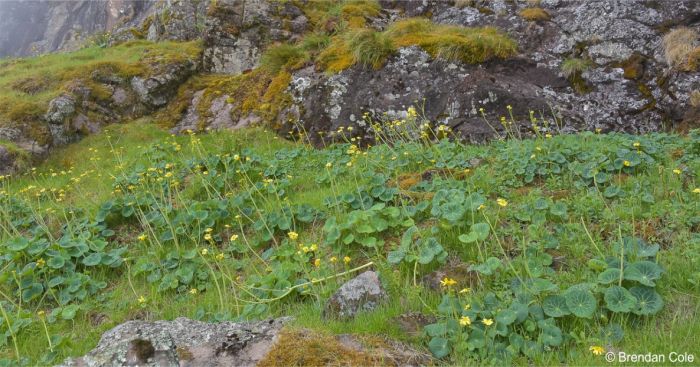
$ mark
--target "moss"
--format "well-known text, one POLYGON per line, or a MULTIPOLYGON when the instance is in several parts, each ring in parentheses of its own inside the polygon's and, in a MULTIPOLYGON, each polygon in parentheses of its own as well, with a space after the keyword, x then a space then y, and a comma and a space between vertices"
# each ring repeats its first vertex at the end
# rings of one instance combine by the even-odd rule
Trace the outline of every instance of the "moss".
POLYGON ((0 111, 4 117, 11 121, 20 122, 27 122, 40 119, 46 109, 42 104, 33 101, 16 98, 9 98, 5 100, 1 100, 0 111))
POLYGON ((344 346, 334 336, 308 331, 295 331, 283 330, 280 334, 277 341, 265 357, 257 365, 261 367, 284 366, 374 366, 382 363, 368 353, 344 346))
POLYGON ((355 62, 354 56, 343 37, 339 36, 333 37, 330 45, 318 55, 316 61, 320 68, 330 73, 336 73, 351 67, 355 62))
POLYGON ((644 73, 644 65, 645 57, 639 54, 635 53, 630 57, 619 65, 623 68, 624 75, 623 73, 624 78, 631 80, 637 80, 642 78, 644 73))
POLYGON ((531 7, 523 9, 519 13, 519 15, 526 20, 538 22, 543 21, 547 21, 551 19, 551 17, 549 13, 543 9, 538 7, 531 7))
POLYGON ((52 87, 54 80, 50 77, 46 75, 36 75, 14 81, 10 86, 11 89, 30 95, 34 95, 38 93, 42 92, 52 87))

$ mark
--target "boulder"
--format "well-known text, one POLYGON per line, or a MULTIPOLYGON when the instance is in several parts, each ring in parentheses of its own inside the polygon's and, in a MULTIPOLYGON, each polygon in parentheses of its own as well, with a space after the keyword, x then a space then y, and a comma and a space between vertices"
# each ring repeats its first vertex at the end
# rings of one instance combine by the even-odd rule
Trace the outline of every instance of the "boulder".
POLYGON ((324 308, 323 316, 327 318, 337 318, 344 319, 353 318, 358 312, 365 311, 370 311, 376 308, 381 302, 385 300, 388 296, 382 285, 377 273, 374 271, 366 271, 342 285, 336 292, 327 302, 324 308))
POLYGON ((104 333, 95 349, 82 357, 66 360, 61 366, 87 367, 108 366, 230 366, 255 366, 267 354, 274 344, 281 329, 291 319, 283 318, 247 323, 235 323, 231 322, 209 323, 183 318, 178 318, 172 321, 128 321, 104 333))

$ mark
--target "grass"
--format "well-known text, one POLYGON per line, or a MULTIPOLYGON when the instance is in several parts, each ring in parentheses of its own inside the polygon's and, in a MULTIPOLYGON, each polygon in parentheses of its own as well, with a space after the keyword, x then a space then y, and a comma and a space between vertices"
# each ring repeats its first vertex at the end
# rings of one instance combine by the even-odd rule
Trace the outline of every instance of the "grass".
POLYGON ((432 57, 473 64, 485 62, 496 59, 504 59, 514 56, 517 52, 517 44, 505 34, 493 27, 481 27, 473 28, 436 24, 427 19, 413 18, 394 22, 383 32, 366 29, 349 31, 332 38, 330 45, 319 54, 317 62, 322 69, 330 73, 336 73, 357 64, 361 64, 379 68, 400 47, 419 46, 428 52, 432 57))
POLYGON ((685 27, 681 27, 673 30, 666 34, 663 39, 663 44, 666 60, 669 65, 680 70, 687 71, 693 71, 697 70, 697 62, 700 48, 698 46, 698 33, 693 29, 685 27))
MULTIPOLYGON (((662 244, 657 260, 667 271, 656 285, 666 305, 657 316, 639 317, 602 312, 592 319, 558 318, 558 325, 577 336, 548 352, 514 357, 512 364, 556 364, 587 365, 604 363, 588 350, 609 318, 622 325, 625 335, 621 342, 603 346, 632 353, 693 352, 699 343, 698 301, 700 275, 697 271, 700 242, 690 224, 697 215, 698 195, 693 192, 698 186, 697 134, 689 137, 662 134, 641 136, 581 134, 519 141, 499 142, 483 146, 460 146, 447 143, 379 145, 357 155, 348 143, 316 151, 298 142, 290 142, 260 128, 189 136, 171 136, 145 119, 115 126, 56 152, 52 158, 24 176, 0 182, 0 196, 26 200, 33 213, 26 218, 37 218, 38 213, 55 232, 71 220, 61 219, 67 209, 94 218, 104 204, 132 194, 115 192, 115 182, 168 162, 182 185, 173 207, 197 208, 220 197, 233 197, 251 187, 240 183, 235 172, 219 171, 216 176, 203 173, 216 168, 208 163, 238 154, 252 158, 254 170, 245 173, 255 181, 259 169, 286 187, 278 203, 275 194, 254 194, 261 211, 274 212, 282 203, 305 204, 343 220, 351 209, 327 207, 325 198, 355 193, 366 187, 373 174, 380 173, 401 183, 405 191, 438 190, 443 185, 456 185, 489 198, 483 215, 494 223, 494 234, 481 244, 464 245, 457 238, 466 229, 415 217, 420 226, 435 226, 436 237, 450 255, 468 263, 478 263, 481 251, 504 259, 498 244, 504 246, 517 270, 525 256, 519 247, 557 239, 556 251, 569 265, 547 277, 564 287, 596 276, 585 265, 596 253, 591 240, 605 253, 611 252, 618 232, 662 244), (653 162, 611 175, 611 181, 625 193, 608 198, 609 190, 581 184, 578 174, 567 169, 529 182, 518 175, 520 161, 540 151, 550 154, 565 153, 568 148, 594 155, 624 149, 652 152, 653 162), (524 223, 519 219, 529 205, 554 195, 569 207, 566 219, 524 223), (439 169, 434 166, 459 164, 480 156, 485 162, 464 175, 443 168, 443 178, 428 181, 413 173, 439 169), (506 208, 493 203, 498 197, 508 198, 506 208), (652 196, 641 202, 637 187, 652 196), (35 196, 41 192, 64 192, 55 196, 35 196), (228 178, 218 187, 216 177, 228 178), (420 177, 407 184, 405 177, 420 177), (333 168, 319 170, 330 161, 333 168), (685 166, 679 174, 670 171, 685 166)), ((47 299, 24 302, 25 315, 31 322, 17 331, 18 352, 34 364, 46 357, 47 340, 36 312, 58 310, 58 316, 47 318, 48 335, 59 336, 54 363, 67 356, 81 355, 90 350, 104 331, 128 319, 159 320, 183 316, 206 320, 237 319, 242 311, 242 285, 228 284, 224 304, 211 282, 187 285, 182 289, 164 290, 137 272, 139 259, 164 257, 154 236, 144 243, 136 237, 146 231, 145 222, 128 221, 109 224, 115 232, 108 246, 128 246, 128 263, 117 269, 99 267, 89 273, 91 278, 108 283, 105 290, 80 302, 75 317, 63 319, 60 306, 47 299), (190 294, 189 287, 199 287, 197 294, 190 294)), ((367 337, 386 336, 426 349, 430 338, 408 335, 392 319, 408 311, 436 314, 449 290, 435 291, 413 284, 414 265, 389 265, 385 256, 396 248, 401 232, 379 233, 387 245, 380 249, 324 244, 323 221, 311 225, 295 224, 299 243, 319 243, 319 251, 301 263, 310 266, 290 278, 329 275, 373 260, 390 297, 387 303, 350 321, 326 320, 320 316, 324 301, 352 274, 318 283, 306 293, 293 294, 241 319, 290 315, 295 317, 284 346, 317 349, 316 356, 343 355, 340 361, 363 357, 333 347, 332 334, 350 333, 367 337), (351 256, 349 265, 333 264, 329 256, 351 256), (303 329, 313 329, 313 334, 294 334, 303 329), (314 258, 323 260, 316 269, 314 258)), ((260 270, 252 253, 226 253, 225 259, 215 263, 220 271, 260 287, 255 274, 260 270)), ((195 235, 179 245, 197 249, 208 248, 212 257, 227 248, 234 213, 230 212, 212 225, 215 235, 222 231, 221 243, 208 243, 195 235)), ((481 297, 490 291, 505 293, 511 273, 503 268, 497 275, 485 276, 473 287, 474 297, 481 297)), ((482 361, 475 352, 455 351, 440 363, 455 365, 473 364, 482 361)), ((160 195, 161 189, 144 181, 133 183, 135 195, 160 195)), ((254 240, 255 232, 240 231, 261 254, 272 242, 254 240)), ((9 337, 0 355, 14 360, 15 350, 9 337)), ((418 278, 438 267, 439 263, 418 266, 418 278)), ((0 291, 11 295, 11 283, 1 282, 0 291)), ((284 232, 275 235, 281 246, 288 240, 284 232)), ((10 235, 2 231, 0 243, 5 246, 10 235)), ((7 229, 7 217, 0 220, 7 229)))
POLYGON ((591 62, 587 60, 579 58, 566 58, 562 63, 560 67, 565 77, 570 78, 579 75, 588 70, 591 66, 591 62))
POLYGON ((520 11, 519 14, 523 19, 530 21, 539 22, 546 21, 550 20, 551 16, 548 12, 541 8, 537 7, 529 7, 520 11))

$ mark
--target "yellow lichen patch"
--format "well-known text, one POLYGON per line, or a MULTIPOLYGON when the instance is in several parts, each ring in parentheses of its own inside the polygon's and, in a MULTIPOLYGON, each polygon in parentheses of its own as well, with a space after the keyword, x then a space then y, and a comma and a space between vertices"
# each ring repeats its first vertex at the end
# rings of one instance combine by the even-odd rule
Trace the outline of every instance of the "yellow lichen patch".
POLYGON ((548 21, 551 17, 549 13, 543 9, 538 7, 529 7, 531 8, 526 8, 520 11, 519 15, 526 20, 531 21, 548 21))
POLYGON ((258 364, 259 367, 288 366, 367 366, 384 365, 370 354, 350 348, 340 343, 335 337, 303 330, 283 330, 274 346, 258 364))

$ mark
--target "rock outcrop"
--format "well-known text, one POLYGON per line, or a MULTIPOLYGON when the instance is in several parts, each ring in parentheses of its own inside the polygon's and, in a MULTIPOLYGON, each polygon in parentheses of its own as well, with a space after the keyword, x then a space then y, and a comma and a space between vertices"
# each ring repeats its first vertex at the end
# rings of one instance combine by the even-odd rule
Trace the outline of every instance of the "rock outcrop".
POLYGON ((62 366, 86 367, 132 366, 255 366, 271 349, 288 318, 275 319, 249 323, 234 323, 230 322, 212 323, 201 322, 185 318, 178 318, 172 321, 147 322, 143 321, 129 321, 106 332, 101 338, 96 348, 83 357, 66 360, 62 366))
POLYGON ((595 129, 641 133, 682 125, 692 91, 700 89, 700 73, 673 70, 664 59, 662 39, 667 30, 680 25, 700 28, 700 3, 693 1, 605 1, 590 3, 550 0, 539 3, 551 18, 543 21, 528 21, 518 14, 528 4, 508 1, 475 1, 472 6, 457 7, 448 2, 381 2, 395 16, 395 7, 408 16, 430 16, 433 22, 466 26, 497 26, 518 41, 520 54, 516 58, 477 65, 467 65, 434 59, 418 47, 402 48, 378 70, 358 65, 334 75, 319 74, 312 66, 297 71, 289 88, 294 102, 277 120, 282 125, 291 120, 304 127, 311 137, 319 137, 315 133, 333 131, 342 126, 355 125, 357 135, 369 134, 362 118, 365 113, 379 119, 387 111, 390 119, 403 117, 408 106, 424 108, 425 116, 432 121, 448 125, 472 141, 481 141, 495 133, 487 121, 499 131, 501 115, 510 118, 507 108, 510 104, 519 131, 531 130, 530 110, 548 121, 550 130, 566 132, 595 129), (580 74, 573 78, 561 69, 567 59, 586 60, 580 74), (480 108, 484 108, 485 120, 480 108))
POLYGON ((205 48, 203 58, 203 65, 206 70, 217 73, 239 74, 257 66, 263 51, 267 45, 273 42, 292 41, 307 29, 307 21, 302 11, 290 2, 281 3, 262 1, 219 0, 211 4, 206 21, 206 29, 204 33, 205 48), (287 22, 292 26, 284 27, 287 22))

